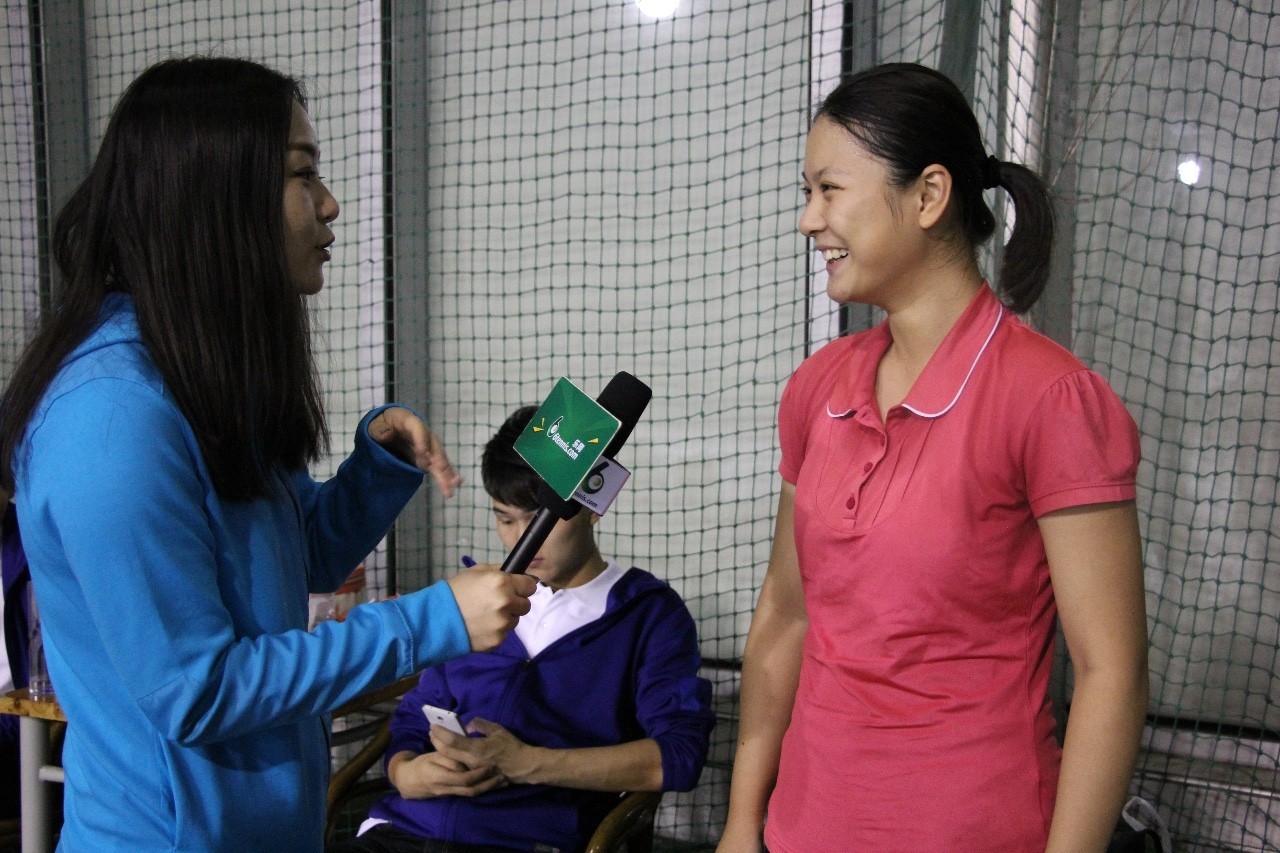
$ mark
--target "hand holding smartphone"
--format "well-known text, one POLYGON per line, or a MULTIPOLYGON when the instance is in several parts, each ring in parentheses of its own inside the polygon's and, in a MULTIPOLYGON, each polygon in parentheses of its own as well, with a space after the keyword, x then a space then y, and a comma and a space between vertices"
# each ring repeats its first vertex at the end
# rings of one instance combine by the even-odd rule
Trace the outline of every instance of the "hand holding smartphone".
POLYGON ((430 723, 441 726, 446 729, 466 738, 467 734, 456 713, 430 704, 424 704, 421 709, 430 723))

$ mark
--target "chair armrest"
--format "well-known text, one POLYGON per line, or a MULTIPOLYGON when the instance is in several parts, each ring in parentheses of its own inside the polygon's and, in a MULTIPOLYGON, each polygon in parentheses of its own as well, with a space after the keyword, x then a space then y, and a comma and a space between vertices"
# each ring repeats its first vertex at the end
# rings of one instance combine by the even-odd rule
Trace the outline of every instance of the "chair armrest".
POLYGON ((326 839, 331 836, 344 804, 369 793, 391 788, 385 778, 361 781, 368 770, 381 761, 390 743, 390 721, 394 708, 400 697, 417 683, 418 675, 412 675, 384 687, 371 690, 351 700, 332 713, 335 720, 354 715, 356 721, 345 733, 335 732, 334 742, 358 742, 367 736, 359 750, 331 774, 327 794, 326 839))
POLYGON ((390 742, 389 722, 384 721, 359 751, 331 775, 327 795, 327 806, 329 813, 343 799, 354 784, 372 767, 381 760, 390 742))
POLYGON ((350 700, 333 711, 332 716, 336 719, 357 711, 361 711, 390 700, 399 700, 406 692, 417 684, 419 676, 414 674, 382 687, 373 689, 350 700))
POLYGON ((652 849, 653 827, 656 811, 662 797, 661 791, 625 792, 617 804, 606 816, 590 838, 585 853, 614 853, 625 846, 634 853, 646 853, 652 849))

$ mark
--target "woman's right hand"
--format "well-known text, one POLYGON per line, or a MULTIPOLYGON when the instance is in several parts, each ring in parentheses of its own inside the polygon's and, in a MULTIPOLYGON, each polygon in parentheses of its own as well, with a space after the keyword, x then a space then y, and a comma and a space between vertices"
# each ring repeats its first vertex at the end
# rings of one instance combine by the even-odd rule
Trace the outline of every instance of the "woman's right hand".
POLYGON ((504 573, 495 565, 478 565, 459 572, 447 580, 466 625, 472 651, 487 651, 497 646, 515 626, 521 616, 530 610, 529 598, 536 589, 537 581, 529 575, 504 573))
POLYGON ((404 799, 425 799, 443 796, 472 797, 505 785, 505 780, 495 767, 479 767, 471 769, 462 763, 445 757, 436 751, 417 755, 411 752, 401 752, 394 755, 388 764, 388 779, 404 799))

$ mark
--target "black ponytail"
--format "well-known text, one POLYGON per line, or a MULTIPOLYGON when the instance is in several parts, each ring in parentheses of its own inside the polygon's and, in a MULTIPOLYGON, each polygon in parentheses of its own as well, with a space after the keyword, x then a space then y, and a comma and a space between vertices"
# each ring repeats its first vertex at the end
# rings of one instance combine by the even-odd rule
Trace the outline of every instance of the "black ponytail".
POLYGON ((999 293, 1003 302, 1016 312, 1025 314, 1042 295, 1048 279, 1050 254, 1055 230, 1051 196, 1045 183, 1038 174, 1019 164, 1002 163, 1000 169, 1000 185, 1010 194, 1015 212, 1014 228, 1005 249, 999 280, 999 293))

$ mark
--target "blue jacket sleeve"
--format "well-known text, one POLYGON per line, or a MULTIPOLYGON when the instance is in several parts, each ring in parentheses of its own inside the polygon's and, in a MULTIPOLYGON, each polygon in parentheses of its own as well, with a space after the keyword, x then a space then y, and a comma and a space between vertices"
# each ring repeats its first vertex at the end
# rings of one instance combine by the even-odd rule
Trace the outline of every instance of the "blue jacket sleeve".
POLYGON ((711 687, 709 681, 697 675, 701 662, 694 621, 676 592, 668 590, 662 595, 666 608, 649 620, 637 653, 638 657, 636 702, 638 719, 647 736, 657 742, 662 755, 664 791, 690 791, 696 786, 707 758, 710 734, 715 724, 711 703, 711 687))
MULTIPOLYGON (((214 742, 324 713, 367 689, 470 650, 466 630, 451 592, 445 583, 394 600, 355 608, 346 620, 305 632, 306 556, 333 546, 336 555, 320 558, 329 576, 349 571, 383 533, 416 479, 380 448, 358 445, 332 487, 306 486, 290 500, 225 503, 213 494, 193 433, 162 390, 128 379, 98 378, 60 394, 29 429, 17 492, 33 574, 42 588, 51 672, 70 703, 81 680, 71 676, 78 670, 107 671, 165 738, 188 745, 214 742), (366 499, 378 507, 369 525, 358 522, 366 499), (356 542, 345 551, 337 542, 349 534, 356 542)), ((81 702, 91 708, 99 702, 87 686, 81 702)))
POLYGON ((310 592, 331 592, 339 587, 352 571, 376 546, 423 481, 423 471, 403 461, 371 439, 368 429, 370 422, 391 405, 374 408, 362 418, 357 428, 352 455, 345 460, 331 479, 319 484, 304 471, 295 472, 292 479, 303 517, 309 554, 310 575, 308 585, 310 592))

